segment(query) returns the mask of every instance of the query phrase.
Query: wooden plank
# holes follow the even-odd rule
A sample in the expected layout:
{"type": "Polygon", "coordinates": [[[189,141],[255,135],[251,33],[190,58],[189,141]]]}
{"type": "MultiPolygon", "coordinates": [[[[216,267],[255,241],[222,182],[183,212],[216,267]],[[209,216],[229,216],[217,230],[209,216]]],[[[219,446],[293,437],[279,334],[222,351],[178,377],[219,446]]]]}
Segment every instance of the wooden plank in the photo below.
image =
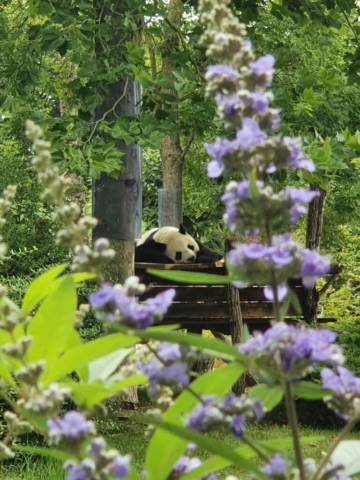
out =
{"type": "MultiPolygon", "coordinates": [[[[173,287],[176,291],[175,301],[186,303],[209,302],[227,302],[226,287],[222,285],[218,286],[209,286],[177,285],[173,287]]],[[[263,292],[265,287],[248,287],[240,290],[240,299],[241,303],[250,301],[267,302],[263,292]]],[[[152,297],[163,291],[168,289],[170,285],[154,285],[143,295],[139,298],[142,300],[152,297]]],[[[302,287],[298,287],[294,290],[299,299],[304,299],[306,290],[302,287]]]]}
{"type": "MultiPolygon", "coordinates": [[[[228,311],[226,303],[199,303],[195,305],[190,303],[178,303],[174,302],[171,306],[166,316],[169,318],[173,318],[175,323],[177,318],[183,317],[191,319],[198,318],[223,318],[228,322],[228,311]]],[[[273,306],[271,302],[252,302],[241,304],[243,318],[244,317],[272,317],[273,313],[273,306]]],[[[294,316],[301,316],[293,310],[289,310],[289,315],[294,316]]]]}
{"type": "Polygon", "coordinates": [[[169,264],[147,263],[135,263],[135,270],[143,271],[148,269],[159,270],[172,270],[189,271],[193,271],[216,270],[220,274],[226,274],[226,270],[225,267],[224,262],[225,261],[221,260],[213,263],[197,264],[169,264]]]}

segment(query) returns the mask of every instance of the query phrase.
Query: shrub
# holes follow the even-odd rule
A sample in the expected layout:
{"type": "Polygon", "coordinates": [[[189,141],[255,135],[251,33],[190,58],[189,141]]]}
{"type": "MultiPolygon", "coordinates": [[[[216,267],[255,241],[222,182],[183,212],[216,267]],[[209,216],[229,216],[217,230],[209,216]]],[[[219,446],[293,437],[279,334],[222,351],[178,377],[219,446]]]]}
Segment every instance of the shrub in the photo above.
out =
{"type": "Polygon", "coordinates": [[[17,275],[30,275],[43,268],[62,261],[66,258],[67,250],[53,244],[57,227],[52,220],[52,207],[44,204],[40,198],[41,188],[36,181],[36,174],[30,163],[30,159],[21,153],[19,144],[9,139],[2,139],[0,143],[0,168],[1,172],[0,183],[0,191],[4,190],[8,185],[17,185],[16,197],[7,216],[7,222],[2,232],[2,236],[9,249],[7,256],[0,263],[0,274],[8,276],[17,275]],[[49,245],[54,246],[49,250],[49,245]]]}

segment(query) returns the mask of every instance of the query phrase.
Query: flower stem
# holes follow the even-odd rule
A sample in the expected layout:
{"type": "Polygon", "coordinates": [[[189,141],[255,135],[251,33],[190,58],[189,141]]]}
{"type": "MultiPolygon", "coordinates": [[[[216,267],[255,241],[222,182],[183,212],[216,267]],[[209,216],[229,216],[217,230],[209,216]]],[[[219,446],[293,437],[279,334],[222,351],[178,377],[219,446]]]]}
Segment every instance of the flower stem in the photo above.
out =
{"type": "Polygon", "coordinates": [[[310,480],[315,480],[320,477],[320,475],[322,471],[326,466],[329,461],[332,454],[340,442],[344,437],[352,428],[352,427],[358,422],[354,420],[350,420],[343,428],[340,432],[336,439],[331,446],[324,457],[322,459],[317,469],[311,477],[310,480]]]}
{"type": "Polygon", "coordinates": [[[260,458],[266,462],[268,461],[268,457],[262,452],[260,448],[258,448],[256,444],[254,444],[252,440],[251,440],[246,436],[245,435],[242,439],[243,442],[256,452],[259,457],[260,458]]]}
{"type": "Polygon", "coordinates": [[[290,380],[285,380],[284,384],[285,396],[285,401],[288,419],[292,434],[296,462],[299,472],[300,480],[306,480],[303,462],[302,453],[300,442],[300,437],[298,425],[297,416],[294,399],[292,392],[291,384],[290,380]]]}

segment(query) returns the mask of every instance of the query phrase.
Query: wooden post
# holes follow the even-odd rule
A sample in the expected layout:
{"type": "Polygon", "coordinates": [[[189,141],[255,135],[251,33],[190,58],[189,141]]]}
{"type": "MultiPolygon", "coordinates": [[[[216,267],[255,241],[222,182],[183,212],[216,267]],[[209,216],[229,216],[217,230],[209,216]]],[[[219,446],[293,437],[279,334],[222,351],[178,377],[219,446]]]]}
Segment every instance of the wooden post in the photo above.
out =
{"type": "MultiPolygon", "coordinates": [[[[307,220],[306,241],[306,248],[313,250],[320,250],[321,238],[322,232],[324,211],[327,191],[316,185],[311,185],[310,189],[314,191],[319,192],[319,196],[314,198],[309,205],[307,220]]],[[[317,324],[317,312],[320,295],[315,286],[307,290],[306,299],[303,312],[305,321],[311,324],[317,324]]]]}
{"type": "MultiPolygon", "coordinates": [[[[232,344],[235,345],[241,342],[243,327],[244,327],[241,309],[240,298],[240,293],[238,288],[236,288],[230,284],[226,285],[227,291],[227,304],[232,344]]],[[[233,385],[232,390],[236,395],[240,395],[245,392],[246,387],[250,386],[250,384],[255,384],[251,380],[252,376],[248,373],[244,373],[237,382],[233,385]]],[[[228,237],[225,241],[225,255],[231,250],[233,242],[236,240],[236,237],[228,237]]]]}
{"type": "MultiPolygon", "coordinates": [[[[123,283],[130,276],[134,274],[134,240],[141,234],[141,202],[142,198],[141,183],[141,148],[137,145],[126,145],[122,140],[118,140],[114,143],[119,150],[124,153],[120,161],[125,170],[117,179],[102,173],[100,179],[93,180],[93,215],[99,222],[93,233],[93,238],[105,237],[109,239],[111,246],[116,252],[115,258],[104,273],[105,279],[114,283],[123,283]]],[[[119,118],[133,116],[140,114],[141,90],[139,84],[128,78],[118,78],[111,83],[105,81],[97,86],[97,93],[102,96],[103,102],[94,109],[94,128],[104,120],[110,124],[114,124],[119,118]]],[[[120,60],[116,55],[118,46],[133,38],[135,32],[131,32],[124,25],[123,21],[126,11],[126,6],[123,0],[116,0],[110,9],[99,0],[95,0],[94,7],[100,23],[105,21],[107,15],[112,16],[117,15],[118,24],[112,37],[106,40],[99,35],[95,40],[95,55],[101,64],[105,41],[108,48],[114,48],[114,64],[117,65],[120,60]]],[[[109,408],[118,417],[120,408],[125,405],[134,409],[138,407],[137,387],[130,387],[125,402],[118,398],[109,401],[109,408]]],[[[101,135],[107,138],[106,134],[94,131],[97,135],[101,135]]]]}

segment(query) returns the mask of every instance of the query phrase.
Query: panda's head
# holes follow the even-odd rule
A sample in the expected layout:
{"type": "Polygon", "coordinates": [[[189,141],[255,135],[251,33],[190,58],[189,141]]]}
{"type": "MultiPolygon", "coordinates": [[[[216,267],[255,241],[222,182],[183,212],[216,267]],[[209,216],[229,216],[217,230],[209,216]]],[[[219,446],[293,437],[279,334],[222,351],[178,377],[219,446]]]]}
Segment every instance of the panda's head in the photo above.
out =
{"type": "Polygon", "coordinates": [[[195,263],[197,254],[199,250],[199,245],[186,231],[182,224],[179,229],[174,227],[162,227],[154,234],[153,239],[157,242],[164,244],[166,247],[164,254],[178,264],[195,263]]]}

